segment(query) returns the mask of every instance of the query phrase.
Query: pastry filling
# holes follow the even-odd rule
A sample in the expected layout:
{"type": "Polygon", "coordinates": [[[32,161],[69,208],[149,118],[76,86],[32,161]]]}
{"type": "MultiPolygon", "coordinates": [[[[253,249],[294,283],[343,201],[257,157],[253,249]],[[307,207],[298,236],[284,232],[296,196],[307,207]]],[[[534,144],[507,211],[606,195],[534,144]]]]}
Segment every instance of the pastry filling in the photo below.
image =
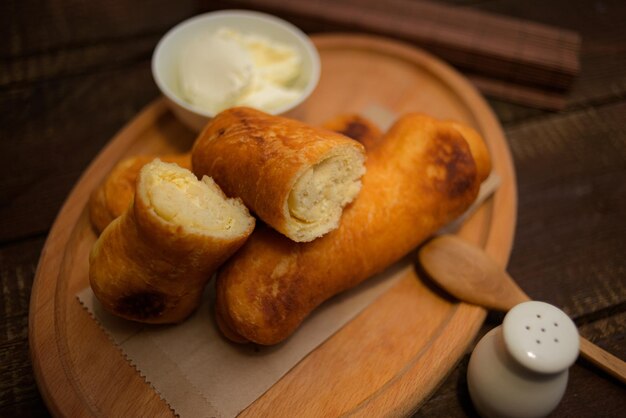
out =
{"type": "Polygon", "coordinates": [[[164,163],[157,159],[142,168],[138,192],[144,195],[157,215],[167,222],[182,226],[195,232],[226,237],[239,235],[249,228],[253,220],[247,209],[240,200],[227,198],[216,183],[209,177],[205,175],[200,182],[192,172],[172,163],[164,163]]]}
{"type": "Polygon", "coordinates": [[[363,156],[355,152],[332,156],[320,162],[304,172],[296,182],[289,196],[288,205],[291,216],[303,224],[320,224],[327,225],[331,229],[338,224],[344,206],[353,201],[360,191],[361,185],[360,179],[365,171],[363,156]]]}

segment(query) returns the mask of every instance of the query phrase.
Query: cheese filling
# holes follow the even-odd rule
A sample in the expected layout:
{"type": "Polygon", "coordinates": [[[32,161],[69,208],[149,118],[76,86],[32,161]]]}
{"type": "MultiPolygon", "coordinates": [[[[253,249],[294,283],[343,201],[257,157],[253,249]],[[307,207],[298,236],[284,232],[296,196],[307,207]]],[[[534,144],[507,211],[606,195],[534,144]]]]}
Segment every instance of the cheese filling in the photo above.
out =
{"type": "Polygon", "coordinates": [[[304,172],[296,182],[290,194],[288,201],[289,211],[292,217],[304,224],[312,224],[337,225],[341,216],[343,207],[352,201],[359,193],[361,186],[360,179],[365,170],[362,157],[355,158],[351,155],[338,155],[327,158],[304,172]]]}
{"type": "Polygon", "coordinates": [[[220,235],[225,237],[238,235],[245,231],[250,225],[252,220],[247,209],[239,200],[226,198],[222,191],[210,177],[206,176],[200,181],[189,170],[182,168],[175,164],[162,162],[157,159],[142,168],[141,179],[138,192],[144,193],[155,213],[166,222],[182,226],[196,232],[220,235]]]}

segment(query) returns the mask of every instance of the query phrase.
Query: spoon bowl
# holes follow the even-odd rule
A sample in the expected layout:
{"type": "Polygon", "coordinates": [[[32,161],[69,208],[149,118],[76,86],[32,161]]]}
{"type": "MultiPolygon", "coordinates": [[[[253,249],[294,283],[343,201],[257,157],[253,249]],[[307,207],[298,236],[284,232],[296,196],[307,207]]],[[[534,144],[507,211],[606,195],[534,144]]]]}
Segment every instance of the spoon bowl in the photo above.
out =
{"type": "MultiPolygon", "coordinates": [[[[481,249],[470,244],[457,237],[450,235],[442,235],[432,240],[420,249],[418,256],[423,269],[437,285],[459,300],[494,310],[506,312],[518,304],[532,299],[518,286],[510,275],[481,249]]],[[[626,363],[580,336],[580,352],[582,356],[601,369],[620,380],[622,383],[626,383],[626,363]]]]}

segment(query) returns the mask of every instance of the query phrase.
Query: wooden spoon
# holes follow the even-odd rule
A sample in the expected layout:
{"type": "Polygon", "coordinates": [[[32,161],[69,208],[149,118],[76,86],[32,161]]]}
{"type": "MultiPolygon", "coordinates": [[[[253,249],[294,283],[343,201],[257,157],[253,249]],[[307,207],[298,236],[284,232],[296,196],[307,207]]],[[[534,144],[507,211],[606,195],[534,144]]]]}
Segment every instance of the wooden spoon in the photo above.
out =
{"type": "MultiPolygon", "coordinates": [[[[432,240],[419,250],[419,260],[424,269],[439,286],[460,300],[487,308],[505,312],[520,303],[530,300],[529,296],[519,288],[510,275],[494,261],[482,250],[465,242],[461,239],[450,235],[443,235],[432,240]]],[[[580,341],[580,352],[583,357],[609,374],[626,384],[626,362],[612,355],[581,336],[580,341]]]]}

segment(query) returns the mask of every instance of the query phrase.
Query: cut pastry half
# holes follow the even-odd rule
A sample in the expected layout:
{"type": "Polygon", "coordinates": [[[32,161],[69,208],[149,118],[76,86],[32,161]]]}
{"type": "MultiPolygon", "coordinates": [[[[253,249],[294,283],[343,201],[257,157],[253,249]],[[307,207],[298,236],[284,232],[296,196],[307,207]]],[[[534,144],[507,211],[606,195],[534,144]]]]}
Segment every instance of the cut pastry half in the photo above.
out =
{"type": "Polygon", "coordinates": [[[362,144],[343,135],[325,129],[317,128],[295,120],[271,115],[250,108],[238,107],[223,111],[214,118],[196,140],[192,152],[192,165],[194,173],[199,176],[209,175],[216,181],[228,196],[240,197],[249,208],[267,224],[292,240],[298,242],[309,242],[337,228],[345,206],[354,200],[361,188],[361,178],[365,172],[365,152],[362,144]]]}
{"type": "MultiPolygon", "coordinates": [[[[132,202],[135,191],[137,177],[142,167],[155,159],[157,155],[138,155],[126,158],[117,163],[99,186],[92,192],[89,202],[89,210],[90,220],[97,233],[101,233],[110,222],[124,213],[132,202]]],[[[187,154],[171,154],[157,157],[165,162],[175,163],[184,168],[191,169],[191,155],[187,154]]]]}
{"type": "Polygon", "coordinates": [[[134,201],[127,211],[108,225],[94,245],[90,254],[89,279],[94,293],[107,311],[124,318],[147,323],[172,323],[182,321],[197,308],[205,285],[218,267],[232,255],[246,240],[254,228],[255,220],[240,200],[227,198],[211,178],[205,176],[200,182],[189,170],[156,159],[143,167],[139,173],[134,201]]]}

